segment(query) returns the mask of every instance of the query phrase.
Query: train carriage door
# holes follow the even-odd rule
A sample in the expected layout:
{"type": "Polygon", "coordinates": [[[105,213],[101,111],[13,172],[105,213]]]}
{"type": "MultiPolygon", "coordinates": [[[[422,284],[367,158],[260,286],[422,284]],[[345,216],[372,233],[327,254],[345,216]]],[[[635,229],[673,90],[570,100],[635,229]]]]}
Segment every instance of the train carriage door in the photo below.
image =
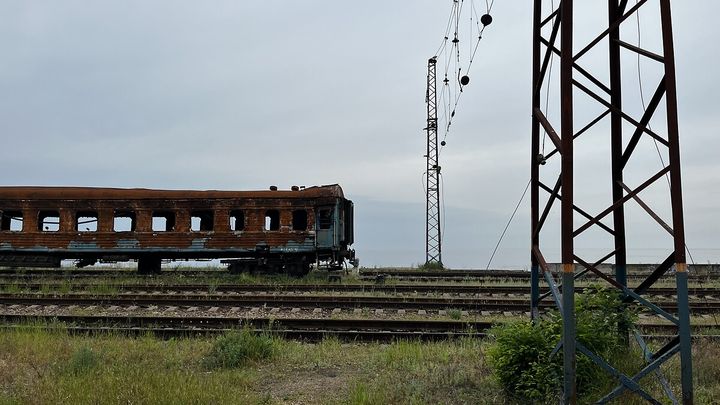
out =
{"type": "Polygon", "coordinates": [[[334,247],[334,206],[325,206],[323,207],[319,207],[316,217],[316,242],[318,248],[327,247],[334,247]]]}

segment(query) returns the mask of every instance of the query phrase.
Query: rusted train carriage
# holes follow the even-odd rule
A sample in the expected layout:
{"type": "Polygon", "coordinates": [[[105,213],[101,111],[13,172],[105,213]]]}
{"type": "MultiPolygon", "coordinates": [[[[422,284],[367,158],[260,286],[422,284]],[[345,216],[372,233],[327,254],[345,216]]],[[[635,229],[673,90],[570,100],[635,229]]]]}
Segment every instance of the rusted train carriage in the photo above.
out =
{"type": "Polygon", "coordinates": [[[295,274],[305,274],[315,261],[337,269],[347,260],[354,260],[353,241],[353,202],[344,198],[340,185],[281,190],[273,187],[266,191],[195,191],[62,187],[0,187],[0,265],[59,267],[62,259],[76,259],[78,266],[94,264],[98,261],[120,261],[137,260],[139,273],[159,272],[162,259],[229,259],[231,271],[253,270],[258,267],[295,274]]]}

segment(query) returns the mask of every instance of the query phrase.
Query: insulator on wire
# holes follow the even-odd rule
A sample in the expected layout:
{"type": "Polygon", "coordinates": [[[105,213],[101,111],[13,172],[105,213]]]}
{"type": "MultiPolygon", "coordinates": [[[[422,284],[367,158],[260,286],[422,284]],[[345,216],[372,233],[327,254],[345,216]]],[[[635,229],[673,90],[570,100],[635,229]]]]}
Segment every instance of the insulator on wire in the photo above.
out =
{"type": "Polygon", "coordinates": [[[484,14],[480,19],[481,23],[485,26],[487,26],[491,24],[493,20],[490,14],[484,14]]]}

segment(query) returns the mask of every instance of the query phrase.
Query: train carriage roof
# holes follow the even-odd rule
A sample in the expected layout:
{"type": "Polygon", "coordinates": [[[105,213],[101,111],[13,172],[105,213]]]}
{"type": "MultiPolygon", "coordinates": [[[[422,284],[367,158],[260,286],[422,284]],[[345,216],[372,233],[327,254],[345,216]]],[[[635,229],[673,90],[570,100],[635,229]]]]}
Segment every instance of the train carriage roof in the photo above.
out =
{"type": "Polygon", "coordinates": [[[135,188],[126,188],[66,187],[5,186],[0,186],[0,200],[112,200],[145,199],[225,199],[248,198],[296,198],[300,199],[309,198],[345,198],[342,189],[337,183],[332,185],[314,186],[295,191],[289,190],[232,191],[214,190],[166,190],[135,188]]]}

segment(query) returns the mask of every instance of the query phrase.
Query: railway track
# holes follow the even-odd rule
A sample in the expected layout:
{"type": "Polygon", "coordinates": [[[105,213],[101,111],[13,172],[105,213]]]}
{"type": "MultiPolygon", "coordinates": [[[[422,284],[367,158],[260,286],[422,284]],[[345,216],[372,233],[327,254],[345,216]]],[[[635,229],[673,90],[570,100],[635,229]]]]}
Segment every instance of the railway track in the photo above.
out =
{"type": "MultiPolygon", "coordinates": [[[[47,294],[0,294],[0,305],[37,305],[46,306],[50,305],[67,306],[75,305],[92,306],[112,305],[121,306],[148,306],[223,307],[269,307],[292,308],[357,308],[423,310],[447,310],[451,309],[480,312],[484,311],[523,312],[529,308],[529,300],[525,298],[513,298],[477,297],[470,298],[438,297],[376,296],[330,295],[287,295],[265,294],[238,295],[188,294],[114,294],[108,295],[74,294],[55,295],[47,294]]],[[[691,301],[690,308],[692,314],[720,313],[720,301],[696,301],[691,301]]],[[[655,303],[666,311],[677,312],[677,306],[674,301],[664,301],[655,303]]],[[[554,308],[554,303],[548,299],[540,303],[540,308],[554,308]]]]}
{"type": "MultiPolygon", "coordinates": [[[[90,291],[100,288],[109,289],[119,292],[130,292],[137,291],[167,293],[201,292],[238,293],[256,292],[313,293],[338,292],[348,293],[427,294],[463,294],[467,295],[500,294],[530,295],[530,287],[526,285],[498,285],[428,284],[312,284],[233,284],[229,283],[217,284],[163,284],[153,283],[135,284],[109,283],[99,284],[95,283],[75,282],[67,284],[57,283],[6,283],[0,282],[0,291],[7,291],[12,289],[26,291],[58,291],[70,289],[74,291],[90,291]]],[[[709,297],[716,296],[720,299],[720,287],[690,287],[688,291],[691,295],[709,297]]],[[[650,295],[671,296],[675,294],[675,289],[671,287],[655,287],[650,289],[645,293],[650,295]]],[[[582,292],[584,287],[576,287],[576,291],[582,292]]],[[[541,288],[541,293],[547,292],[548,288],[541,288]]]]}
{"type": "MultiPolygon", "coordinates": [[[[319,340],[331,335],[348,341],[390,341],[398,339],[434,340],[483,335],[490,324],[475,316],[526,316],[529,306],[529,285],[479,284],[487,279],[480,277],[471,280],[476,283],[419,284],[415,283],[304,284],[296,283],[264,284],[238,284],[223,280],[224,272],[217,270],[167,273],[189,275],[187,280],[182,278],[163,282],[163,276],[151,276],[126,282],[115,280],[99,283],[90,277],[109,276],[107,269],[90,276],[68,276],[45,271],[45,276],[21,274],[16,278],[0,281],[0,299],[0,327],[5,329],[59,323],[71,333],[93,333],[152,334],[164,337],[210,335],[245,326],[259,331],[267,330],[290,339],[319,340]],[[190,278],[199,274],[220,276],[207,284],[190,278]],[[349,316],[366,317],[374,313],[375,319],[336,319],[349,316]],[[446,316],[452,311],[462,311],[462,317],[446,316]],[[470,321],[448,321],[452,319],[474,319],[470,321]]],[[[720,313],[720,288],[694,287],[690,289],[692,314],[710,320],[712,313],[720,313]]],[[[646,292],[656,296],[654,302],[669,312],[676,312],[673,288],[655,287],[646,292]]],[[[658,335],[669,334],[668,326],[644,325],[643,333],[658,335]]],[[[508,273],[490,272],[485,275],[494,279],[508,273]]],[[[549,298],[541,306],[547,308],[554,306],[549,298]]],[[[646,322],[657,321],[656,317],[644,316],[646,322]]],[[[514,276],[510,280],[522,282],[524,277],[514,276]]],[[[124,271],[129,276],[135,276],[134,272],[124,271]]]]}
{"type": "MultiPolygon", "coordinates": [[[[59,278],[65,279],[107,277],[142,277],[150,279],[159,278],[164,276],[201,277],[234,277],[225,269],[218,269],[164,270],[160,275],[140,275],[133,269],[74,269],[63,268],[59,269],[0,269],[0,278],[10,279],[59,278]]],[[[447,270],[437,271],[415,270],[385,269],[361,269],[358,274],[358,278],[362,280],[379,280],[387,278],[400,279],[409,281],[414,280],[437,281],[443,280],[452,281],[483,280],[530,280],[530,272],[522,270],[447,270]]],[[[720,274],[689,274],[689,280],[706,280],[719,278],[720,274]]],[[[630,273],[627,280],[644,280],[649,274],[636,274],[630,273]]],[[[591,280],[597,277],[590,273],[585,276],[591,280]]],[[[674,278],[670,273],[664,277],[668,279],[674,278]]],[[[342,276],[340,271],[337,275],[342,276]]]]}
{"type": "MultiPolygon", "coordinates": [[[[483,337],[492,326],[490,322],[473,322],[426,320],[347,319],[320,319],[306,318],[284,319],[262,318],[195,317],[133,316],[89,316],[67,315],[43,316],[11,315],[0,315],[1,329],[25,329],[34,328],[66,330],[70,333],[93,333],[152,334],[165,337],[211,335],[245,327],[260,332],[265,332],[291,339],[315,341],[332,336],[348,341],[389,341],[406,339],[427,340],[441,340],[465,337],[483,337]]],[[[668,336],[675,333],[675,327],[667,324],[645,324],[640,326],[641,333],[651,336],[668,336]]],[[[704,332],[713,331],[713,327],[695,325],[692,332],[698,336],[710,336],[704,332]]]]}
{"type": "MultiPolygon", "coordinates": [[[[529,284],[530,276],[530,272],[522,270],[451,270],[434,271],[414,270],[394,270],[361,270],[358,275],[359,280],[371,280],[398,279],[410,281],[438,281],[442,280],[453,281],[462,281],[483,279],[490,280],[526,280],[529,284]]],[[[694,281],[702,281],[720,278],[719,274],[704,275],[694,274],[689,274],[689,280],[694,281]]],[[[627,280],[643,280],[649,276],[649,274],[643,274],[631,273],[627,275],[627,280]]],[[[594,273],[587,273],[584,277],[587,279],[600,279],[594,273]]],[[[669,273],[662,277],[665,279],[674,279],[673,275],[669,273]]]]}

